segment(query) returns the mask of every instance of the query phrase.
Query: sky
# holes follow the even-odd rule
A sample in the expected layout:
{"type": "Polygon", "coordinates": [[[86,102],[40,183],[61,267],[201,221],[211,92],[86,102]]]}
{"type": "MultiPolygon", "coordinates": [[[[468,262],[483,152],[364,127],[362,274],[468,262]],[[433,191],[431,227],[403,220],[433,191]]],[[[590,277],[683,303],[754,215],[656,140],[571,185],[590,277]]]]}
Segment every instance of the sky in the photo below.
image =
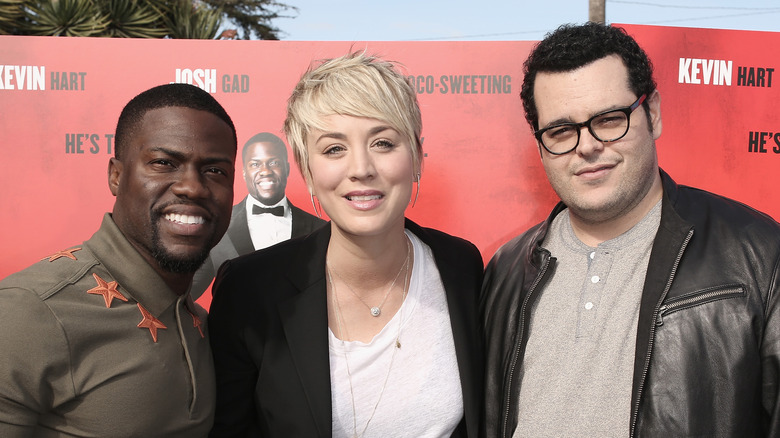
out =
{"type": "MultiPolygon", "coordinates": [[[[284,4],[295,6],[298,12],[287,12],[295,18],[279,18],[272,23],[281,30],[280,39],[294,41],[490,41],[515,40],[538,41],[562,23],[581,23],[588,20],[588,0],[315,0],[279,0],[284,4]]],[[[780,32],[780,0],[646,0],[636,1],[606,0],[606,22],[611,23],[767,31],[780,32]]]]}

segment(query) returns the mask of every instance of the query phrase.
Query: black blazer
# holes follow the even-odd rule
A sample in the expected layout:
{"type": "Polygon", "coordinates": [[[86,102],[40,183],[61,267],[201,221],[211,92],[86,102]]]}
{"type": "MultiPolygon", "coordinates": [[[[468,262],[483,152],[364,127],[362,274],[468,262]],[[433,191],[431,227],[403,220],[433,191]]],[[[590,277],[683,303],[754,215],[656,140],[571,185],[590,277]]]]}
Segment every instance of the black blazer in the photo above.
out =
{"type": "MultiPolygon", "coordinates": [[[[290,240],[222,264],[216,279],[208,322],[217,378],[217,408],[212,437],[239,436],[283,437],[331,437],[331,391],[328,343],[325,262],[331,229],[328,225],[303,238],[290,240]]],[[[476,247],[469,242],[432,229],[422,228],[407,219],[405,226],[431,248],[446,292],[464,401],[464,418],[453,436],[477,437],[483,398],[483,354],[477,323],[478,298],[483,270],[482,258],[476,247]]]]}
{"type": "MultiPolygon", "coordinates": [[[[249,230],[246,209],[247,196],[242,201],[233,206],[231,218],[227,232],[216,246],[211,250],[208,258],[195,274],[190,294],[195,299],[199,298],[212,282],[219,267],[227,260],[256,251],[252,243],[249,230]]],[[[325,221],[294,206],[288,198],[288,204],[290,208],[292,223],[291,238],[305,236],[325,224],[325,221]]]]}

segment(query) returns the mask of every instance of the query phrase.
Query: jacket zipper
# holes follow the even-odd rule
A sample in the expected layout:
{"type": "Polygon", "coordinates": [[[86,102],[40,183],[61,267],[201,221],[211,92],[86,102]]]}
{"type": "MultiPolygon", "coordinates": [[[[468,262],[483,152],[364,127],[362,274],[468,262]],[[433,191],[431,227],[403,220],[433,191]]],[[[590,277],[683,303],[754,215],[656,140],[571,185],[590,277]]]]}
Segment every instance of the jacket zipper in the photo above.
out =
{"type": "Polygon", "coordinates": [[[535,291],[541,280],[544,276],[549,266],[551,257],[548,255],[543,266],[531,287],[528,294],[525,299],[521,308],[520,329],[518,340],[513,358],[510,366],[509,375],[505,388],[506,392],[505,404],[506,408],[502,428],[502,436],[509,438],[507,434],[508,418],[510,414],[511,390],[512,382],[515,370],[520,353],[520,348],[523,342],[526,310],[531,297],[535,291]]]}
{"type": "MultiPolygon", "coordinates": [[[[647,355],[645,360],[638,390],[636,402],[633,408],[629,438],[635,437],[636,429],[636,425],[638,418],[638,413],[644,386],[646,379],[653,347],[656,324],[650,326],[650,334],[647,351],[647,355]]],[[[671,273],[661,297],[654,311],[654,321],[659,318],[660,306],[670,289],[681,259],[684,252],[693,235],[693,230],[689,230],[688,234],[683,243],[673,265],[671,273]]]]}
{"type": "Polygon", "coordinates": [[[656,325],[659,326],[663,325],[663,316],[669,313],[673,313],[681,308],[689,307],[689,306],[717,300],[718,299],[733,296],[739,296],[744,295],[744,291],[742,287],[736,285],[726,289],[722,289],[703,293],[676,301],[660,307],[658,315],[656,319],[656,325]]]}

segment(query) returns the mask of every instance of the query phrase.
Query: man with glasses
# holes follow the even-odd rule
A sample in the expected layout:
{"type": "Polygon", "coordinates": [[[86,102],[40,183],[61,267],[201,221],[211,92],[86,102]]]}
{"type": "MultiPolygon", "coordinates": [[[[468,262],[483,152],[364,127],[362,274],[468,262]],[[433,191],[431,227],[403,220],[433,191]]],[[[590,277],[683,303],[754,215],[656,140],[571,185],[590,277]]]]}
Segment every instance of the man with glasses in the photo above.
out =
{"type": "Polygon", "coordinates": [[[779,436],[778,389],[780,382],[780,226],[772,218],[735,201],[675,183],[658,165],[655,142],[662,130],[660,99],[647,55],[623,29],[590,23],[560,27],[536,46],[525,63],[521,95],[527,120],[533,128],[546,176],[561,200],[548,219],[501,247],[487,267],[481,301],[487,356],[485,435],[489,437],[628,436],[779,436]]]}

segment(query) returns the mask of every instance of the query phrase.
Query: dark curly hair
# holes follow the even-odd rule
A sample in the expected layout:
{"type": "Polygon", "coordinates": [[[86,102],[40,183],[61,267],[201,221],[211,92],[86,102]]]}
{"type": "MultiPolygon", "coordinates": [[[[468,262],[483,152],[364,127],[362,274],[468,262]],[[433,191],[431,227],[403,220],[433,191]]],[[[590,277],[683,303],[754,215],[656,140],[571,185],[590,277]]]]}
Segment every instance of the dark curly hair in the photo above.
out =
{"type": "MultiPolygon", "coordinates": [[[[536,77],[539,72],[566,72],[571,71],[612,54],[619,55],[628,69],[629,85],[637,97],[643,94],[649,95],[657,88],[653,76],[653,66],[646,53],[624,29],[599,23],[589,22],[581,25],[566,24],[561,26],[551,33],[547,34],[543,40],[537,44],[524,63],[524,74],[521,95],[526,119],[534,131],[538,129],[538,114],[534,97],[534,86],[536,77]]],[[[647,108],[647,100],[643,105],[647,108]]]]}
{"type": "Polygon", "coordinates": [[[121,159],[122,150],[147,112],[154,109],[170,107],[182,107],[205,111],[215,115],[227,123],[233,134],[233,145],[237,147],[236,129],[232,120],[220,103],[207,92],[193,85],[177,83],[156,86],[137,95],[126,104],[119,117],[116,128],[114,152],[117,159],[121,159]]]}

